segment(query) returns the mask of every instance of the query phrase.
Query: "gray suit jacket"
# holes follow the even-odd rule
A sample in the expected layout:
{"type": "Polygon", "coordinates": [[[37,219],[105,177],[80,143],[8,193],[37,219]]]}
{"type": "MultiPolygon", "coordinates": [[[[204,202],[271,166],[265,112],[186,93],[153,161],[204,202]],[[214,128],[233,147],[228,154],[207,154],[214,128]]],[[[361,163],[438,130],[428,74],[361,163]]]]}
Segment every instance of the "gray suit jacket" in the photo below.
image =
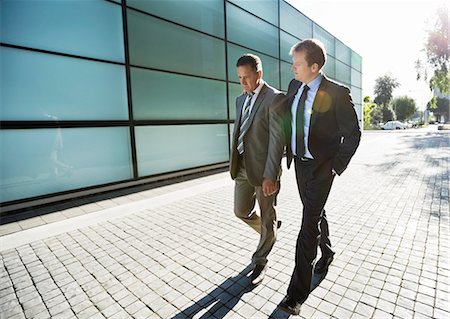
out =
{"type": "MultiPolygon", "coordinates": [[[[284,95],[279,91],[271,87],[265,83],[262,88],[253,106],[249,119],[250,125],[244,137],[244,157],[246,170],[249,182],[254,186],[261,186],[264,178],[268,178],[274,181],[279,177],[281,168],[280,164],[284,149],[283,112],[284,95]]],[[[242,109],[245,99],[245,94],[236,98],[236,118],[234,129],[230,163],[230,171],[232,179],[236,178],[239,169],[237,145],[242,109]]]]}

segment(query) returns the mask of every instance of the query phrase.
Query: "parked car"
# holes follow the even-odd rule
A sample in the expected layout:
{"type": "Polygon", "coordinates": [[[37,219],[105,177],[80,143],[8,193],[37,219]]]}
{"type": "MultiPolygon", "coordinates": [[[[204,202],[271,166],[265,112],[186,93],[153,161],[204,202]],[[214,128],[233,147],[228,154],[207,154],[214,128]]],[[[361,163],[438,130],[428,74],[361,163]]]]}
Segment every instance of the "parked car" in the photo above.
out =
{"type": "Polygon", "coordinates": [[[381,129],[386,130],[393,130],[402,129],[406,129],[406,125],[399,121],[389,121],[382,125],[381,129]]]}

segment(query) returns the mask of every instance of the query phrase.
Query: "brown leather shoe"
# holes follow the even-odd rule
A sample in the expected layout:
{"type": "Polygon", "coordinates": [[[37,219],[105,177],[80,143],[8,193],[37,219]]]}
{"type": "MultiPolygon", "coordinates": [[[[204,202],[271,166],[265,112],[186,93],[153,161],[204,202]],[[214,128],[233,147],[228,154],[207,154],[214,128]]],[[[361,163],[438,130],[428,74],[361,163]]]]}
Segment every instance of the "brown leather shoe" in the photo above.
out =
{"type": "Polygon", "coordinates": [[[294,315],[299,315],[301,306],[301,303],[298,302],[294,300],[294,299],[287,295],[280,303],[278,306],[279,308],[287,313],[294,315]]]}
{"type": "Polygon", "coordinates": [[[263,280],[264,279],[267,268],[267,263],[266,265],[262,265],[258,264],[259,265],[255,265],[254,269],[250,277],[251,281],[251,284],[256,286],[260,284],[263,280]]]}

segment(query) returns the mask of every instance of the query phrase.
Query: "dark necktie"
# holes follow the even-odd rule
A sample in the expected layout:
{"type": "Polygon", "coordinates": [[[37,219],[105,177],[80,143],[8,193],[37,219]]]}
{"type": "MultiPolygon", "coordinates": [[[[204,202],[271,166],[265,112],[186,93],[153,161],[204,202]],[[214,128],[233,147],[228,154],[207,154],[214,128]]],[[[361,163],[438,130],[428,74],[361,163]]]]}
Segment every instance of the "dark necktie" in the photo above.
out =
{"type": "Polygon", "coordinates": [[[306,85],[305,85],[302,93],[299,100],[297,108],[296,119],[296,154],[299,158],[300,157],[304,156],[305,152],[304,135],[304,124],[305,102],[307,97],[307,93],[309,89],[310,88],[306,85]]]}
{"type": "Polygon", "coordinates": [[[247,101],[244,106],[243,109],[240,124],[239,134],[238,138],[237,149],[240,155],[244,152],[244,146],[243,144],[244,140],[244,136],[249,127],[250,107],[251,102],[253,94],[247,94],[247,101]]]}

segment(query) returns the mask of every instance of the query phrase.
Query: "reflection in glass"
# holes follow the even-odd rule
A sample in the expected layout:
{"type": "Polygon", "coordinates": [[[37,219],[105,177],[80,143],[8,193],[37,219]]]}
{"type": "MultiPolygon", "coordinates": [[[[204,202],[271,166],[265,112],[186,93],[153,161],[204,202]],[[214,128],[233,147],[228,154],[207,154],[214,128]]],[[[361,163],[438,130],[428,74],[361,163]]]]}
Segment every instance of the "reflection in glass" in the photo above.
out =
{"type": "Polygon", "coordinates": [[[1,91],[0,100],[0,120],[48,120],[45,114],[52,114],[62,120],[128,120],[128,113],[125,70],[125,66],[40,53],[16,49],[0,47],[0,87],[1,91]]]}
{"type": "Polygon", "coordinates": [[[3,202],[27,198],[124,180],[132,178],[131,160],[129,138],[129,129],[124,127],[116,127],[112,128],[77,128],[55,129],[0,130],[0,145],[3,153],[0,159],[1,176],[0,181],[0,201],[3,202]]]}
{"type": "Polygon", "coordinates": [[[142,69],[132,68],[131,75],[134,115],[134,119],[227,119],[226,100],[226,83],[221,81],[205,79],[142,69]]]}
{"type": "Polygon", "coordinates": [[[219,163],[227,161],[229,157],[228,148],[228,137],[227,124],[210,124],[206,125],[187,125],[165,126],[142,126],[136,127],[136,144],[139,176],[144,176],[179,170],[211,164],[219,163]],[[182,137],[182,143],[180,143],[180,137],[182,137]]]}

